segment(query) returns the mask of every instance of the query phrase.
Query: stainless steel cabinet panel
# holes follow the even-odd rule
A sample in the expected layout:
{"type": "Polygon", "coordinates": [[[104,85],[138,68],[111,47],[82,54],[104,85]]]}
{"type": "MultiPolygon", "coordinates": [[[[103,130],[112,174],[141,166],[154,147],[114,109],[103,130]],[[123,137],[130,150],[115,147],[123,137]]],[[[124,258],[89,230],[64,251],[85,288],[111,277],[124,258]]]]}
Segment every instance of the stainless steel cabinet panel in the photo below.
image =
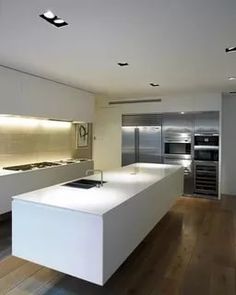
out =
{"type": "Polygon", "coordinates": [[[190,135],[191,136],[193,129],[194,114],[164,114],[163,117],[162,125],[163,129],[163,135],[166,136],[173,136],[178,138],[179,134],[183,134],[185,133],[190,135]]]}
{"type": "Polygon", "coordinates": [[[203,112],[205,113],[201,113],[195,114],[194,131],[195,135],[197,133],[201,134],[204,133],[219,133],[219,112],[203,112]]]}
{"type": "Polygon", "coordinates": [[[176,159],[171,157],[165,156],[164,158],[164,162],[165,164],[178,165],[182,165],[180,166],[184,167],[184,194],[187,195],[191,195],[193,194],[194,186],[194,180],[193,165],[193,161],[190,159],[176,159]]]}

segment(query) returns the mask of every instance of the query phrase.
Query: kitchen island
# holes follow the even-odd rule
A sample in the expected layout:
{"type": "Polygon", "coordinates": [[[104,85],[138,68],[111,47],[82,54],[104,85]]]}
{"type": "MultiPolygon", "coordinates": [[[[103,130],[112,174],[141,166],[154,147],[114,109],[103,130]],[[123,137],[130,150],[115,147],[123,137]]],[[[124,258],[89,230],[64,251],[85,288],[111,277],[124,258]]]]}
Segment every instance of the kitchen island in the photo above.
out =
{"type": "MultiPolygon", "coordinates": [[[[175,165],[138,163],[104,173],[104,178],[106,182],[101,188],[95,187],[88,189],[75,188],[63,185],[59,185],[16,196],[13,199],[13,255],[45,266],[62,272],[100,285],[104,284],[166,213],[171,207],[177,197],[183,194],[183,168],[175,165]]],[[[92,175],[89,179],[98,179],[98,175],[92,175]]]]}

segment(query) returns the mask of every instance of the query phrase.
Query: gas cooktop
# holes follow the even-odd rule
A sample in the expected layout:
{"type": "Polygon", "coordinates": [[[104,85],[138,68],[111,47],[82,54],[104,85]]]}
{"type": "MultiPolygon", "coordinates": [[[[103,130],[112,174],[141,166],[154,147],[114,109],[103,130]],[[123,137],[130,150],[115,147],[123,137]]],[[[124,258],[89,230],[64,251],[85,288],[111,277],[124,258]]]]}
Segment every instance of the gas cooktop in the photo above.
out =
{"type": "Polygon", "coordinates": [[[22,165],[12,166],[7,167],[3,167],[3,169],[7,170],[18,171],[24,171],[43,168],[54,166],[56,166],[60,165],[59,163],[49,162],[40,162],[38,163],[26,164],[22,165]]]}

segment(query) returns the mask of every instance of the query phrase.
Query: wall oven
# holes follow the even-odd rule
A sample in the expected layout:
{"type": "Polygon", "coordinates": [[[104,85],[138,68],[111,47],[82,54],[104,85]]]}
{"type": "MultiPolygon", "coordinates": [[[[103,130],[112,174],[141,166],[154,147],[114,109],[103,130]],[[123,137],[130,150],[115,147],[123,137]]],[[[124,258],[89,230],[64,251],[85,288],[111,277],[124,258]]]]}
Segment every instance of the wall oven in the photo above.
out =
{"type": "Polygon", "coordinates": [[[188,137],[181,136],[177,137],[165,137],[164,142],[164,148],[165,156],[169,156],[176,158],[191,159],[191,137],[188,137]]]}
{"type": "Polygon", "coordinates": [[[192,138],[191,133],[178,132],[174,133],[166,133],[164,139],[164,158],[163,162],[167,164],[181,165],[184,169],[184,191],[185,195],[192,195],[193,191],[194,181],[193,176],[193,172],[192,149],[192,138]]]}
{"type": "Polygon", "coordinates": [[[194,141],[194,160],[199,161],[208,161],[217,162],[219,157],[219,136],[218,134],[206,135],[195,134],[194,141]]]}
{"type": "Polygon", "coordinates": [[[218,161],[219,153],[219,148],[217,147],[208,146],[202,147],[195,146],[194,149],[194,160],[199,161],[211,161],[216,162],[218,161]]]}

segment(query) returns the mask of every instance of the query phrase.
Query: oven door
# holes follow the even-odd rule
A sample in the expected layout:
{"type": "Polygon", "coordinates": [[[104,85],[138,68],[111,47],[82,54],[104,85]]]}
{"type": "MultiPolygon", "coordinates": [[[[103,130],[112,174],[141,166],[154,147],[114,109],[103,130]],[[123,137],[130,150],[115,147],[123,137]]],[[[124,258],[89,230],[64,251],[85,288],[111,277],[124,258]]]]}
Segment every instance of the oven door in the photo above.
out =
{"type": "Polygon", "coordinates": [[[218,149],[196,149],[195,147],[194,154],[194,160],[199,161],[208,161],[217,162],[218,160],[218,149]]]}
{"type": "Polygon", "coordinates": [[[191,143],[181,142],[165,142],[165,154],[166,156],[170,155],[176,158],[180,158],[183,156],[184,159],[191,157],[191,143]]]}

